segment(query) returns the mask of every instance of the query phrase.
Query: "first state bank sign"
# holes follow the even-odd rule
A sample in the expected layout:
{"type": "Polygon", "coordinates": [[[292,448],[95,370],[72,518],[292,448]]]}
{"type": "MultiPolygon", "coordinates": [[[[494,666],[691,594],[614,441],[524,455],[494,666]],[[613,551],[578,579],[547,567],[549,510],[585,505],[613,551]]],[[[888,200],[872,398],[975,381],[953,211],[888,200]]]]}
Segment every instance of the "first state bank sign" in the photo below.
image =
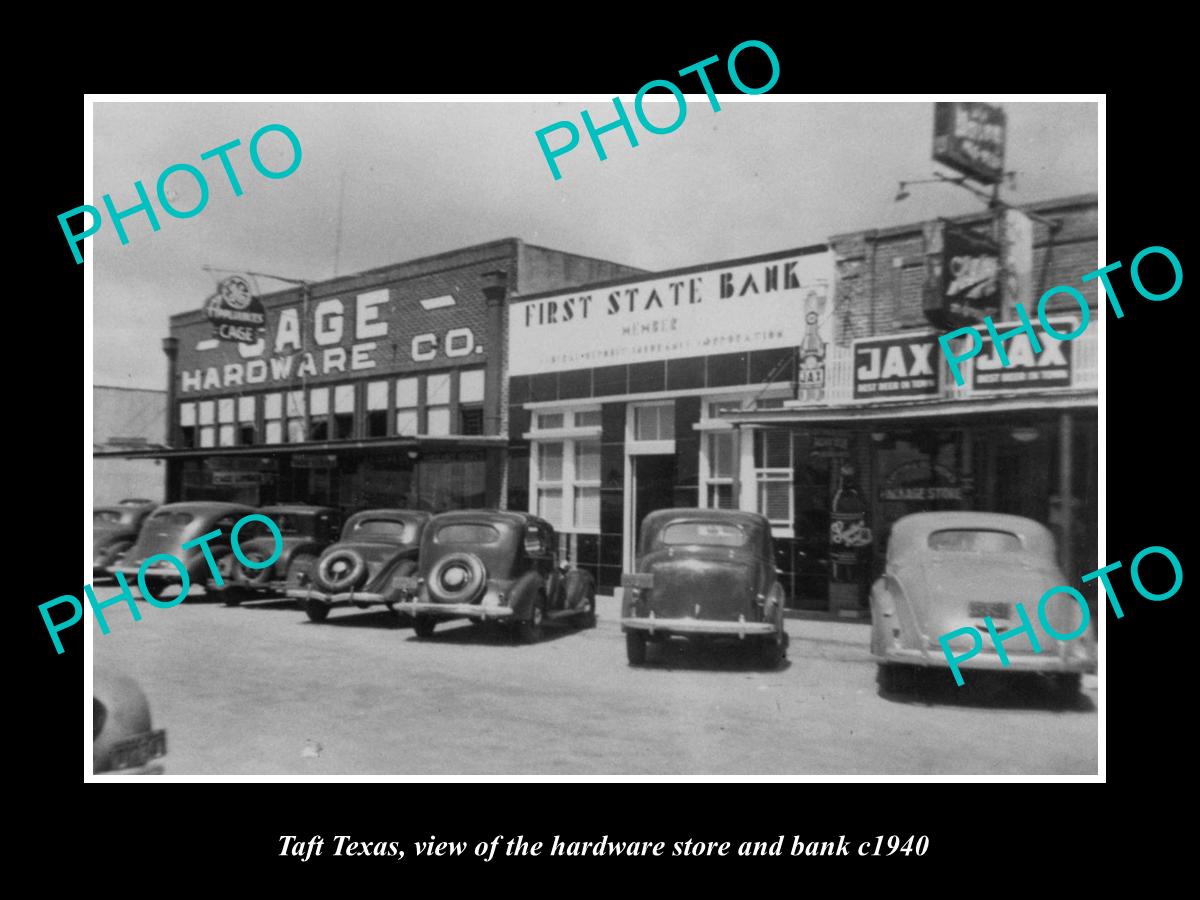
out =
{"type": "Polygon", "coordinates": [[[796,347],[805,342],[828,344],[834,270],[833,253],[825,251],[781,257],[737,266],[717,266],[644,280],[527,299],[513,298],[509,312],[508,366],[513,376],[650,361],[796,347]]]}

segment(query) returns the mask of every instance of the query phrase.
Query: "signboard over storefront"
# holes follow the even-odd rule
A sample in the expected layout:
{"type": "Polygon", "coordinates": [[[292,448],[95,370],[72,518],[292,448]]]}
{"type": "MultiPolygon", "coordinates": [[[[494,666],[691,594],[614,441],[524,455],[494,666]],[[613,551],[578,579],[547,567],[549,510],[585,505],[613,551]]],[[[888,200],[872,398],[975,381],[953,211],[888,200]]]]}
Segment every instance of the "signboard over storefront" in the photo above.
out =
{"type": "Polygon", "coordinates": [[[824,391],[825,354],[829,341],[834,264],[832,252],[820,250],[741,265],[700,269],[632,282],[527,299],[515,298],[509,308],[508,372],[515,376],[668,359],[709,356],[793,347],[800,348],[801,395],[824,391]]]}
{"type": "Polygon", "coordinates": [[[1001,255],[998,243],[982,231],[939,219],[927,226],[927,278],[924,290],[924,310],[927,318],[941,328],[953,328],[980,322],[987,316],[998,317],[1001,310],[1001,255]]]}
{"type": "MultiPolygon", "coordinates": [[[[1054,339],[1047,336],[1039,321],[1033,324],[1042,351],[1036,354],[1027,334],[1019,334],[1003,343],[1009,365],[1004,365],[987,331],[980,329],[984,344],[980,354],[973,359],[972,389],[977,392],[1070,387],[1072,380],[1072,343],[1054,339]]],[[[1078,320],[1051,320],[1049,324],[1059,333],[1069,333],[1078,326],[1078,320]]],[[[996,329],[999,334],[1020,326],[1021,322],[997,323],[996,329]]]]}
{"type": "Polygon", "coordinates": [[[983,184],[996,184],[1003,178],[1006,132],[1006,115],[1003,109],[991,104],[976,102],[935,103],[934,124],[933,159],[983,184]]]}

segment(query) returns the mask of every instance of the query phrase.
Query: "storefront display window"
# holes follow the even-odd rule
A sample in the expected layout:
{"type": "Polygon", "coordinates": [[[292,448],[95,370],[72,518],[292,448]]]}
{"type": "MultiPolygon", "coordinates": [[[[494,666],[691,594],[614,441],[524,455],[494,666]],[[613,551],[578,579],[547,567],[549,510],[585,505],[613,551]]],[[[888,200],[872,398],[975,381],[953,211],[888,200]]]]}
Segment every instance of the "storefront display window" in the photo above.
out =
{"type": "Polygon", "coordinates": [[[757,511],[768,519],[775,529],[791,534],[794,510],[793,503],[793,476],[792,433],[788,431],[768,429],[754,431],[754,457],[757,503],[757,511]]]}

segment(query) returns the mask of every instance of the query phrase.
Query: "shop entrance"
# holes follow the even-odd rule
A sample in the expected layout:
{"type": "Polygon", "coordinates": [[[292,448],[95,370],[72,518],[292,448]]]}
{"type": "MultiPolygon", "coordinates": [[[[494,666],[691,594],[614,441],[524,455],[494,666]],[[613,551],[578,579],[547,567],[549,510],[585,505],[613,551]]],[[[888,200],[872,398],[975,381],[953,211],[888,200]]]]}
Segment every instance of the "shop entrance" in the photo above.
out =
{"type": "Polygon", "coordinates": [[[676,477],[676,459],[674,455],[637,455],[631,457],[633,478],[632,495],[633,501],[632,506],[634,543],[634,553],[640,541],[642,520],[652,511],[674,507],[674,489],[676,477]]]}

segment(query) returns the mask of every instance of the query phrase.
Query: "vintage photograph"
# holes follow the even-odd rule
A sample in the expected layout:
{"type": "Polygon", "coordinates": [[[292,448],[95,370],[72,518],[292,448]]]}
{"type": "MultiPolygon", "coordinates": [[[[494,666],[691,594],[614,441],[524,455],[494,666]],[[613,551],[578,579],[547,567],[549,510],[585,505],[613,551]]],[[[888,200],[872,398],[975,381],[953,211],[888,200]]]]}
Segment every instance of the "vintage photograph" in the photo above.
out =
{"type": "Polygon", "coordinates": [[[92,590],[102,609],[91,615],[93,773],[181,778],[786,778],[1098,775],[1097,601],[1098,527],[1099,286],[1103,139],[1098,97],[827,100],[720,90],[719,104],[687,90],[616,98],[182,99],[97,98],[91,105],[91,207],[62,225],[92,282],[92,590]]]}

